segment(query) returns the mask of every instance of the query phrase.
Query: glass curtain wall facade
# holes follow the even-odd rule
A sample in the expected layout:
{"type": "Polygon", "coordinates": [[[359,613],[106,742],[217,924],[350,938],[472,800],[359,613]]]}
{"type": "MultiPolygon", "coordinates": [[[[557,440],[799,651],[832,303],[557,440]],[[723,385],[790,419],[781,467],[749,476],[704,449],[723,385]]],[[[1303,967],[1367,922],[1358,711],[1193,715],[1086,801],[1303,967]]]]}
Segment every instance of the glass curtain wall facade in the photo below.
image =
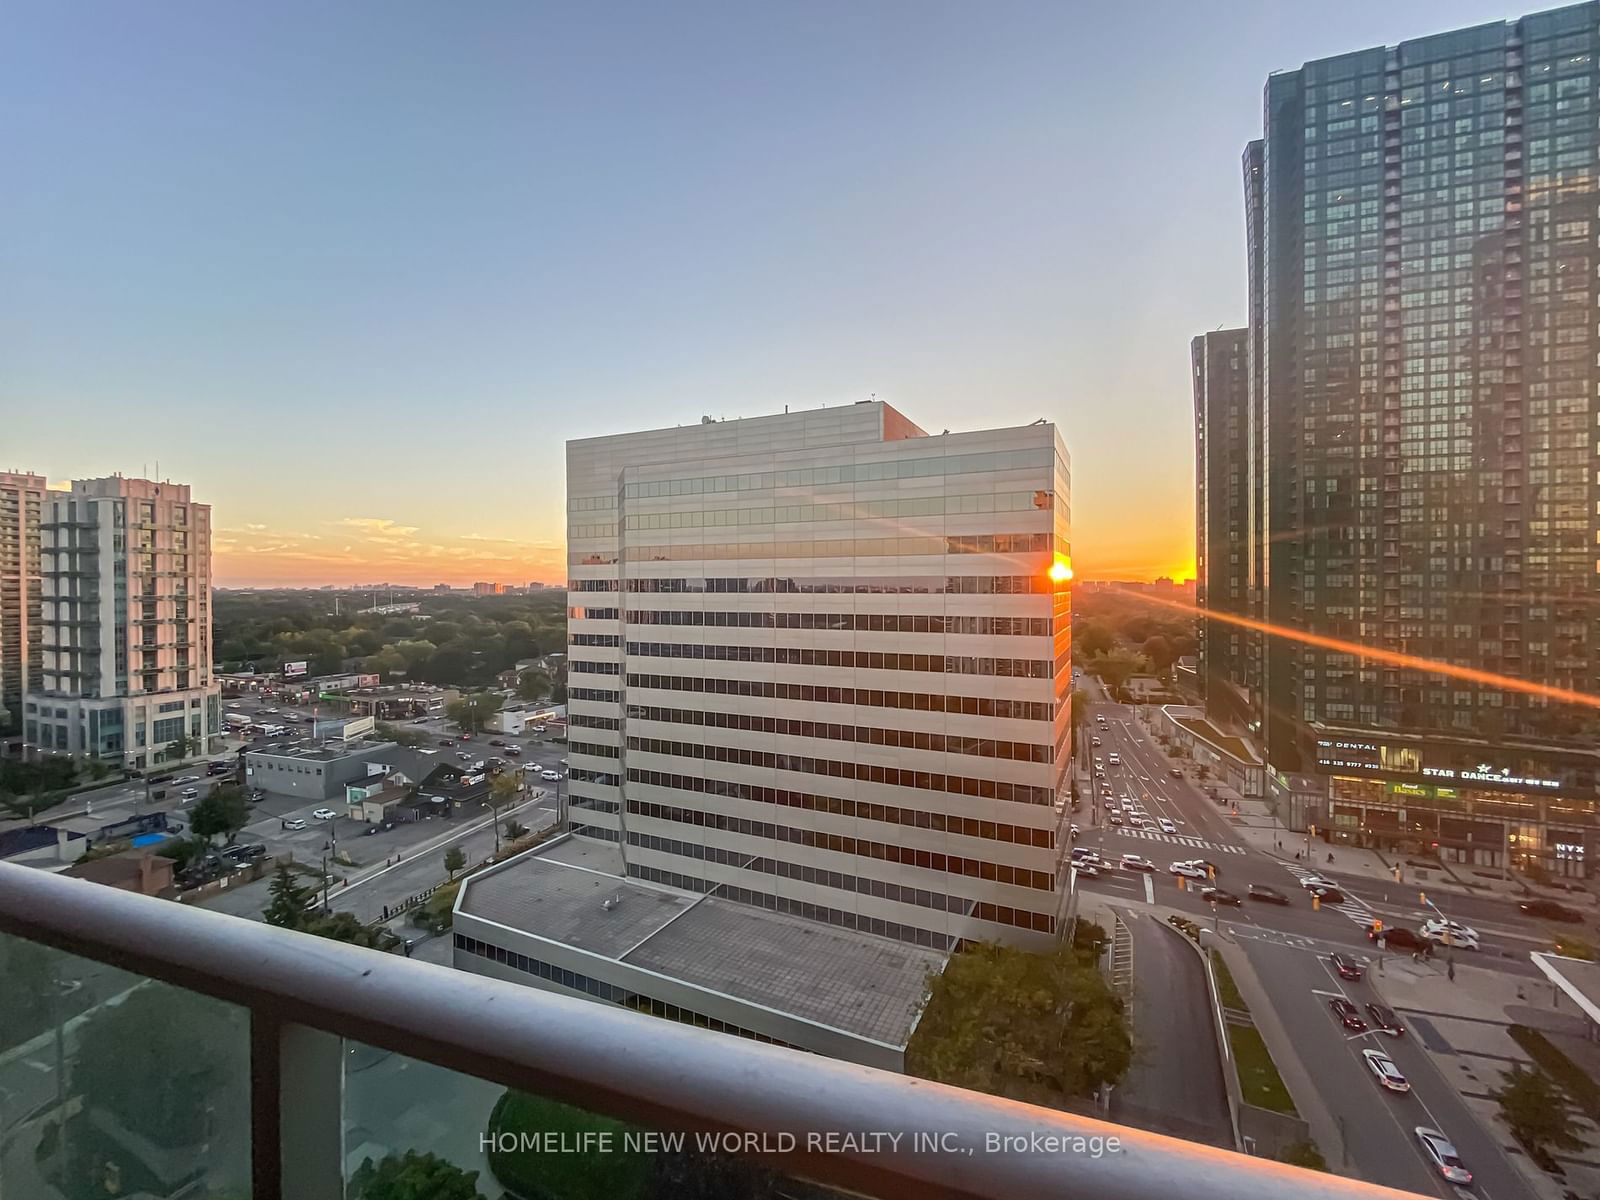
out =
{"type": "MultiPolygon", "coordinates": [[[[1251,416],[1249,405],[1249,342],[1246,328],[1205,333],[1190,344],[1196,438],[1197,556],[1196,603],[1208,612],[1254,617],[1252,566],[1251,416]]],[[[1238,625],[1209,617],[1200,623],[1199,668],[1207,711],[1228,718],[1230,725],[1250,724],[1260,699],[1258,635],[1238,625]]]]}
{"type": "Polygon", "coordinates": [[[876,403],[576,441],[568,443],[570,797],[575,832],[621,843],[629,874],[940,948],[964,937],[1047,942],[1062,909],[1070,687],[1069,478],[1066,453],[1053,425],[928,437],[888,405],[876,403]]]}
{"type": "MultiPolygon", "coordinates": [[[[1264,264],[1252,386],[1260,396],[1266,437],[1264,469],[1266,611],[1275,624],[1586,693],[1597,693],[1600,563],[1600,380],[1596,273],[1600,232],[1596,55],[1600,50],[1600,6],[1590,3],[1308,63],[1268,79],[1258,199],[1246,168],[1247,228],[1264,264]]],[[[1283,769],[1323,768],[1316,742],[1391,730],[1500,751],[1483,760],[1516,759],[1512,775],[1537,774],[1538,747],[1592,747],[1600,727],[1585,707],[1274,638],[1268,652],[1269,757],[1283,769]]],[[[1562,762],[1563,785],[1593,797],[1594,771],[1562,762]]]]}

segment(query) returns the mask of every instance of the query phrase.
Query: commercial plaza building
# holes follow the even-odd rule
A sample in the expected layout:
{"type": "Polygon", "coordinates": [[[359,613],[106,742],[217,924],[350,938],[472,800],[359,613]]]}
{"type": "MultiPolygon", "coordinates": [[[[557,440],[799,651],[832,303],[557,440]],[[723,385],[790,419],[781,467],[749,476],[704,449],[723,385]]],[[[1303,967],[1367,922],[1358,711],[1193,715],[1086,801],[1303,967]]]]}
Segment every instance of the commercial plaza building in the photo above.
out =
{"type": "Polygon", "coordinates": [[[968,937],[1048,944],[1066,902],[1063,871],[1070,664],[1069,476],[1066,453],[1053,425],[929,436],[885,403],[864,404],[574,441],[568,444],[570,798],[576,834],[619,843],[628,876],[940,949],[968,937]]]}
{"type": "Polygon", "coordinates": [[[219,689],[212,675],[211,535],[209,506],[192,502],[188,485],[116,477],[73,481],[70,492],[50,492],[42,514],[41,671],[24,699],[24,744],[41,750],[104,758],[142,769],[175,757],[175,746],[203,752],[219,732],[219,689]]]}
{"type": "Polygon", "coordinates": [[[40,475],[0,471],[0,732],[20,729],[23,696],[40,664],[39,610],[40,606],[40,516],[45,497],[46,479],[40,475]]]}
{"type": "MultiPolygon", "coordinates": [[[[1267,80],[1264,137],[1244,154],[1250,299],[1248,433],[1255,470],[1206,479],[1211,506],[1219,485],[1244,488],[1265,515],[1242,553],[1261,562],[1262,613],[1273,625],[1593,696],[1600,693],[1600,255],[1600,6],[1590,3],[1306,63],[1267,80]]],[[[1282,771],[1316,770],[1328,777],[1335,834],[1368,844],[1431,850],[1464,864],[1519,865],[1585,877],[1600,852],[1596,819],[1596,711],[1551,697],[1409,668],[1394,661],[1274,636],[1248,721],[1264,729],[1269,760],[1282,771]]]]}

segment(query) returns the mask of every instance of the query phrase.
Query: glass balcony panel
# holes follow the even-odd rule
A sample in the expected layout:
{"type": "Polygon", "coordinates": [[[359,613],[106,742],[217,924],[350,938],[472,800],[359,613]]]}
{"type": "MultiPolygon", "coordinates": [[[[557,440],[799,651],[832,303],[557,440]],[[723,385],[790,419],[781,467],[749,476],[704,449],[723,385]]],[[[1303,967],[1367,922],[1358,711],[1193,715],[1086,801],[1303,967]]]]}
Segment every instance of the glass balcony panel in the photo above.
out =
{"type": "MultiPolygon", "coordinates": [[[[470,1186],[482,1197],[549,1197],[564,1200],[668,1200],[678,1197],[717,1200],[825,1200],[860,1195],[802,1181],[766,1164],[730,1151],[739,1135],[696,1135],[649,1130],[549,1098],[529,1094],[349,1039],[344,1041],[344,1175],[348,1200],[394,1194],[386,1189],[397,1178],[428,1179],[441,1195],[472,1197],[463,1177],[472,1175],[470,1186]]],[[[767,1137],[766,1146],[781,1155],[791,1152],[778,1137],[767,1137]]]]}
{"type": "Polygon", "coordinates": [[[241,1008],[15,937],[0,933],[0,1196],[63,1200],[134,1196],[210,1196],[246,1200],[250,1195],[249,1017],[241,1008]]]}

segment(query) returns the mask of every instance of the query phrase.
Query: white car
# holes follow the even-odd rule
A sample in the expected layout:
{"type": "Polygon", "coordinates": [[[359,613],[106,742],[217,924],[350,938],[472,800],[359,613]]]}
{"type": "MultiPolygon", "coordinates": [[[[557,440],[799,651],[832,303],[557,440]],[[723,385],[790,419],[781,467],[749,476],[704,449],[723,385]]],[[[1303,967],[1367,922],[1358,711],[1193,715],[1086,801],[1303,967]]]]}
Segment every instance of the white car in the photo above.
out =
{"type": "Polygon", "coordinates": [[[336,819],[337,813],[334,809],[323,807],[315,810],[312,814],[313,818],[320,821],[324,821],[336,819]]]}
{"type": "Polygon", "coordinates": [[[1475,951],[1480,949],[1478,932],[1474,929],[1457,922],[1434,918],[1423,923],[1419,930],[1421,936],[1437,944],[1452,946],[1475,951]]]}
{"type": "Polygon", "coordinates": [[[1176,826],[1172,820],[1166,817],[1158,818],[1158,824],[1161,831],[1170,834],[1176,834],[1176,826]]]}
{"type": "Polygon", "coordinates": [[[1438,1130],[1419,1125],[1414,1132],[1426,1156],[1437,1171],[1446,1181],[1459,1186],[1470,1185],[1473,1178],[1452,1143],[1438,1130]]]}
{"type": "Polygon", "coordinates": [[[181,799],[185,801],[195,799],[199,796],[198,789],[194,787],[187,787],[182,790],[181,794],[181,799]]]}
{"type": "Polygon", "coordinates": [[[558,781],[562,778],[561,774],[558,770],[548,769],[540,771],[540,778],[544,781],[554,782],[558,781]]]}
{"type": "Polygon", "coordinates": [[[1300,879],[1301,886],[1308,891],[1320,889],[1335,889],[1339,886],[1333,881],[1314,874],[1300,879]]]}
{"type": "Polygon", "coordinates": [[[1191,860],[1172,862],[1169,866],[1169,872],[1175,876],[1181,876],[1193,879],[1207,879],[1208,875],[1205,867],[1191,860]]]}
{"type": "Polygon", "coordinates": [[[307,824],[305,820],[297,818],[285,820],[282,827],[286,830],[295,831],[307,829],[307,824]]]}
{"type": "Polygon", "coordinates": [[[1110,752],[1108,755],[1108,760],[1111,765],[1120,765],[1121,761],[1119,752],[1110,752]]]}
{"type": "Polygon", "coordinates": [[[1133,811],[1136,807],[1136,803],[1132,798],[1126,797],[1122,797],[1120,803],[1123,810],[1129,812],[1133,811]]]}
{"type": "Polygon", "coordinates": [[[1379,1050],[1367,1049],[1362,1051],[1363,1058],[1379,1085],[1388,1090],[1400,1093],[1409,1093],[1410,1087],[1409,1082],[1390,1058],[1379,1050]]]}
{"type": "Polygon", "coordinates": [[[1127,853],[1121,856],[1119,863],[1122,869],[1150,872],[1156,871],[1155,863],[1137,854],[1127,853]]]}

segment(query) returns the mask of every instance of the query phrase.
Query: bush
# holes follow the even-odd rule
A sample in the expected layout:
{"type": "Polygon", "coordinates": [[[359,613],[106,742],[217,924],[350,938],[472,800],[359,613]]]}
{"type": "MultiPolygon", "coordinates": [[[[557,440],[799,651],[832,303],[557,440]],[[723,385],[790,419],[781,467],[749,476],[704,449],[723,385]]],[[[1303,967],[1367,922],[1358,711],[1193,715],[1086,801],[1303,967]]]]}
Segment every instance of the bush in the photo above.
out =
{"type": "Polygon", "coordinates": [[[1567,957],[1591,961],[1595,961],[1595,949],[1593,945],[1582,938],[1567,934],[1559,934],[1555,943],[1557,953],[1567,957]]]}
{"type": "Polygon", "coordinates": [[[440,888],[412,912],[411,923],[435,935],[442,934],[451,928],[453,917],[453,906],[461,885],[460,880],[440,888]]]}
{"type": "Polygon", "coordinates": [[[1321,1150],[1308,1139],[1303,1139],[1287,1145],[1278,1156],[1278,1161],[1302,1167],[1326,1172],[1329,1168],[1321,1150]]]}
{"type": "Polygon", "coordinates": [[[491,1140],[488,1158],[491,1175],[511,1194],[527,1197],[559,1197],[563,1200],[632,1200],[644,1196],[651,1163],[648,1154],[624,1150],[623,1133],[631,1127],[621,1122],[551,1100],[509,1090],[496,1103],[486,1129],[491,1140]],[[506,1135],[506,1146],[529,1141],[529,1136],[558,1135],[577,1145],[579,1137],[593,1133],[611,1133],[612,1153],[542,1154],[531,1148],[501,1149],[499,1139],[506,1135]]]}

